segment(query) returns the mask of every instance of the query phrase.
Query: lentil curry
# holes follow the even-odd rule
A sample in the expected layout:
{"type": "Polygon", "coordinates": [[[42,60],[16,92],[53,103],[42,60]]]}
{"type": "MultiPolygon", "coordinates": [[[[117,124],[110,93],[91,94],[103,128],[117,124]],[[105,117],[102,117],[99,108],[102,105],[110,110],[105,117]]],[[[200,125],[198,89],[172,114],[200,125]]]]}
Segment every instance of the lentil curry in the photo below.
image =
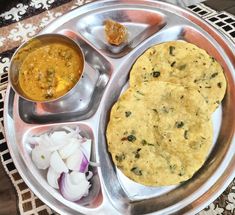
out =
{"type": "Polygon", "coordinates": [[[45,101],[55,99],[67,93],[77,82],[79,80],[82,73],[83,66],[83,62],[82,57],[77,50],[73,48],[69,45],[65,43],[54,42],[46,45],[42,47],[36,49],[27,55],[22,64],[19,71],[19,84],[21,89],[26,96],[27,97],[35,101],[45,101]]]}

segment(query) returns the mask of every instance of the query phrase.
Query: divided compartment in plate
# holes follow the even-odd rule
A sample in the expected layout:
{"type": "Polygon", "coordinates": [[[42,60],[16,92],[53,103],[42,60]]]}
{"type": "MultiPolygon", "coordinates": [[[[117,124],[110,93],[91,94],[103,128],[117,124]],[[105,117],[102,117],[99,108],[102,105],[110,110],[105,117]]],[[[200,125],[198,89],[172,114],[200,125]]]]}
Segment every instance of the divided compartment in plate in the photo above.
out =
{"type": "Polygon", "coordinates": [[[165,15],[159,12],[152,10],[136,8],[134,9],[120,8],[112,9],[114,8],[104,11],[100,10],[95,13],[86,14],[81,17],[77,23],[77,29],[83,37],[90,41],[96,48],[103,52],[107,55],[113,58],[118,58],[122,57],[128,53],[133,49],[139,44],[152,35],[157,32],[161,29],[166,25],[165,15]],[[104,31],[105,21],[109,19],[113,20],[125,26],[127,30],[127,38],[123,43],[118,46],[113,45],[109,44],[105,36],[105,29],[104,31]]]}
{"type": "Polygon", "coordinates": [[[110,78],[113,69],[111,63],[101,54],[95,49],[87,43],[77,34],[69,30],[64,30],[59,32],[60,33],[72,39],[79,44],[84,54],[85,60],[84,72],[76,87],[77,91],[72,96],[73,101],[71,105],[65,104],[64,105],[62,100],[59,105],[61,109],[57,109],[58,103],[48,103],[44,105],[43,103],[35,103],[19,98],[19,113],[22,120],[28,123],[39,123],[62,122],[67,121],[82,120],[90,117],[97,109],[99,104],[105,88],[110,78]]]}
{"type": "MultiPolygon", "coordinates": [[[[186,199],[193,195],[196,192],[206,192],[203,188],[206,183],[208,187],[212,185],[208,181],[218,177],[219,168],[228,149],[230,143],[223,138],[225,132],[230,136],[233,135],[233,129],[229,125],[230,121],[228,116],[232,113],[232,109],[229,104],[231,100],[229,90],[227,88],[227,92],[222,103],[212,116],[214,131],[213,135],[214,135],[212,146],[204,165],[197,171],[191,179],[179,185],[162,187],[150,187],[141,185],[129,179],[118,169],[113,164],[112,159],[108,151],[105,136],[100,135],[99,138],[100,147],[98,148],[99,152],[102,174],[105,174],[104,180],[105,186],[114,205],[117,201],[116,207],[123,210],[121,202],[129,201],[131,206],[131,213],[136,214],[148,213],[165,209],[175,204],[181,200],[186,199]],[[117,198],[115,195],[114,190],[122,194],[117,198]],[[111,184],[109,180],[105,179],[109,177],[113,179],[111,184]],[[107,169],[111,170],[108,174],[103,171],[107,169]],[[105,157],[101,156],[103,154],[109,154],[109,156],[105,157]]],[[[106,102],[103,107],[100,124],[100,133],[105,134],[111,108],[123,91],[122,89],[126,89],[128,85],[129,72],[133,64],[140,55],[149,48],[154,45],[173,40],[181,40],[192,43],[205,50],[221,64],[228,82],[232,82],[231,77],[232,72],[226,61],[227,57],[221,49],[215,42],[212,37],[208,36],[206,32],[200,32],[197,28],[186,25],[179,25],[175,26],[170,26],[163,29],[155,35],[137,47],[123,64],[119,71],[111,81],[109,86],[113,88],[107,88],[107,90],[104,98],[106,102]],[[116,89],[115,93],[112,89],[116,89]]]]}
{"type": "Polygon", "coordinates": [[[88,181],[91,183],[91,187],[89,189],[89,194],[85,197],[84,197],[76,203],[74,203],[64,199],[57,189],[52,188],[48,183],[46,178],[47,170],[41,170],[36,167],[31,158],[31,154],[32,150],[35,145],[32,143],[30,143],[30,137],[35,136],[54,131],[67,131],[63,127],[65,126],[74,129],[78,126],[80,130],[80,134],[81,136],[92,140],[91,147],[91,154],[90,161],[96,162],[94,138],[93,132],[91,128],[87,125],[82,123],[73,123],[71,124],[63,124],[45,125],[37,127],[34,127],[26,132],[22,138],[23,150],[22,154],[24,159],[27,164],[29,170],[40,184],[44,188],[49,192],[58,200],[66,204],[70,204],[73,207],[80,206],[93,209],[99,207],[103,201],[103,197],[97,167],[89,166],[88,170],[93,172],[93,177],[88,181]]]}

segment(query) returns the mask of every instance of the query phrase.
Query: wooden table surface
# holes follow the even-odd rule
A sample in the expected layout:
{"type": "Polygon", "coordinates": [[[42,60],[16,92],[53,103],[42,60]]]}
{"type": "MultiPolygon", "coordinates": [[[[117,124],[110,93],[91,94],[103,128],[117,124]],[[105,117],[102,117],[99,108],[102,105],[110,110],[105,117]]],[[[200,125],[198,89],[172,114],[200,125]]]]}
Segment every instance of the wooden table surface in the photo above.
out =
{"type": "Polygon", "coordinates": [[[9,177],[7,175],[1,162],[0,163],[0,215],[14,215],[19,214],[17,210],[17,195],[15,190],[11,182],[9,177]]]}

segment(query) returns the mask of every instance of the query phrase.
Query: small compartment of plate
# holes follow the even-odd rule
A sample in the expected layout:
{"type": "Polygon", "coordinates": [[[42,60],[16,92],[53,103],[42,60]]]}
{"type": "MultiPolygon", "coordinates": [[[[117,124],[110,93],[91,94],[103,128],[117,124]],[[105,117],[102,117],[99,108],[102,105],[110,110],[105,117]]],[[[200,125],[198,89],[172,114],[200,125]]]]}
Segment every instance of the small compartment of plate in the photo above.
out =
{"type": "Polygon", "coordinates": [[[161,13],[154,10],[145,10],[137,8],[135,9],[126,9],[119,8],[113,9],[87,14],[81,17],[77,23],[77,29],[83,37],[87,39],[96,46],[96,48],[103,52],[107,55],[113,58],[120,58],[128,53],[144,40],[149,37],[163,28],[166,24],[165,16],[161,13]],[[112,45],[107,42],[105,35],[104,24],[105,26],[105,20],[109,19],[113,20],[125,26],[127,30],[127,39],[123,43],[118,46],[112,45]]]}
{"type": "Polygon", "coordinates": [[[88,170],[92,172],[93,174],[92,178],[89,181],[91,185],[89,189],[89,194],[78,201],[76,203],[65,200],[58,190],[50,186],[47,181],[47,170],[49,169],[44,170],[38,169],[33,162],[31,157],[32,149],[36,146],[30,142],[30,137],[52,132],[55,131],[68,131],[63,127],[67,127],[75,130],[78,126],[80,131],[79,133],[81,136],[92,140],[91,147],[91,152],[90,161],[96,162],[95,150],[94,137],[92,130],[88,125],[80,123],[75,124],[48,125],[37,127],[32,128],[25,133],[22,138],[22,143],[21,154],[24,160],[27,164],[29,170],[35,178],[40,184],[44,188],[54,196],[54,198],[71,205],[72,203],[74,207],[79,206],[89,208],[95,208],[101,205],[103,201],[103,197],[101,189],[100,181],[97,168],[89,165],[88,170]]]}
{"type": "Polygon", "coordinates": [[[57,108],[56,104],[52,103],[48,103],[45,105],[42,103],[33,103],[20,98],[19,99],[19,114],[22,120],[28,123],[40,123],[61,122],[70,121],[81,120],[85,119],[89,117],[96,111],[105,88],[110,78],[112,71],[112,66],[106,58],[99,53],[74,32],[68,30],[64,30],[59,33],[66,35],[71,38],[79,44],[84,54],[85,60],[84,74],[83,74],[81,82],[82,84],[78,83],[77,92],[74,93],[73,96],[75,103],[70,106],[66,105],[60,104],[60,109],[57,108]]]}

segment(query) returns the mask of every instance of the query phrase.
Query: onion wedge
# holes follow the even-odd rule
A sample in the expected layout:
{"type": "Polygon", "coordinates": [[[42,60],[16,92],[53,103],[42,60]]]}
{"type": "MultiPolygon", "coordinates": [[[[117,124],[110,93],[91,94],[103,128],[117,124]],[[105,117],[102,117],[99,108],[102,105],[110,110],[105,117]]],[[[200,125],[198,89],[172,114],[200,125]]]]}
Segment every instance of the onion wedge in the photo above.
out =
{"type": "Polygon", "coordinates": [[[56,172],[60,174],[61,173],[65,172],[66,174],[68,171],[68,169],[64,162],[59,155],[57,151],[56,151],[52,153],[50,161],[50,165],[56,172]]]}
{"type": "Polygon", "coordinates": [[[77,149],[73,154],[66,159],[66,163],[67,167],[71,170],[78,171],[83,173],[87,171],[88,169],[89,162],[85,155],[84,154],[80,149],[77,149]]]}
{"type": "MultiPolygon", "coordinates": [[[[67,142],[66,141],[56,142],[58,141],[53,141],[53,140],[47,133],[40,136],[32,137],[31,136],[31,141],[35,141],[34,142],[38,143],[38,145],[47,150],[53,152],[59,149],[64,146],[67,142]]],[[[58,137],[54,138],[57,139],[57,138],[58,137]]]]}
{"type": "Polygon", "coordinates": [[[91,150],[91,139],[85,139],[85,140],[81,145],[81,149],[88,160],[90,160],[91,150]]]}
{"type": "Polygon", "coordinates": [[[40,169],[46,169],[48,168],[50,164],[51,152],[46,150],[43,148],[39,146],[35,146],[32,151],[32,160],[39,170],[40,169]]]}
{"type": "Polygon", "coordinates": [[[80,149],[80,142],[79,140],[75,138],[71,138],[68,143],[68,144],[62,147],[59,151],[59,153],[62,159],[66,159],[67,158],[75,152],[73,151],[76,151],[79,147],[80,149]]]}
{"type": "Polygon", "coordinates": [[[58,181],[59,181],[59,188],[60,192],[64,198],[70,201],[77,201],[81,199],[84,196],[88,195],[90,184],[87,180],[85,174],[83,173],[73,171],[72,173],[62,173],[58,181]]]}
{"type": "Polygon", "coordinates": [[[51,167],[49,167],[47,174],[47,180],[48,184],[54,188],[59,189],[58,180],[60,176],[60,173],[58,173],[51,167]]]}

